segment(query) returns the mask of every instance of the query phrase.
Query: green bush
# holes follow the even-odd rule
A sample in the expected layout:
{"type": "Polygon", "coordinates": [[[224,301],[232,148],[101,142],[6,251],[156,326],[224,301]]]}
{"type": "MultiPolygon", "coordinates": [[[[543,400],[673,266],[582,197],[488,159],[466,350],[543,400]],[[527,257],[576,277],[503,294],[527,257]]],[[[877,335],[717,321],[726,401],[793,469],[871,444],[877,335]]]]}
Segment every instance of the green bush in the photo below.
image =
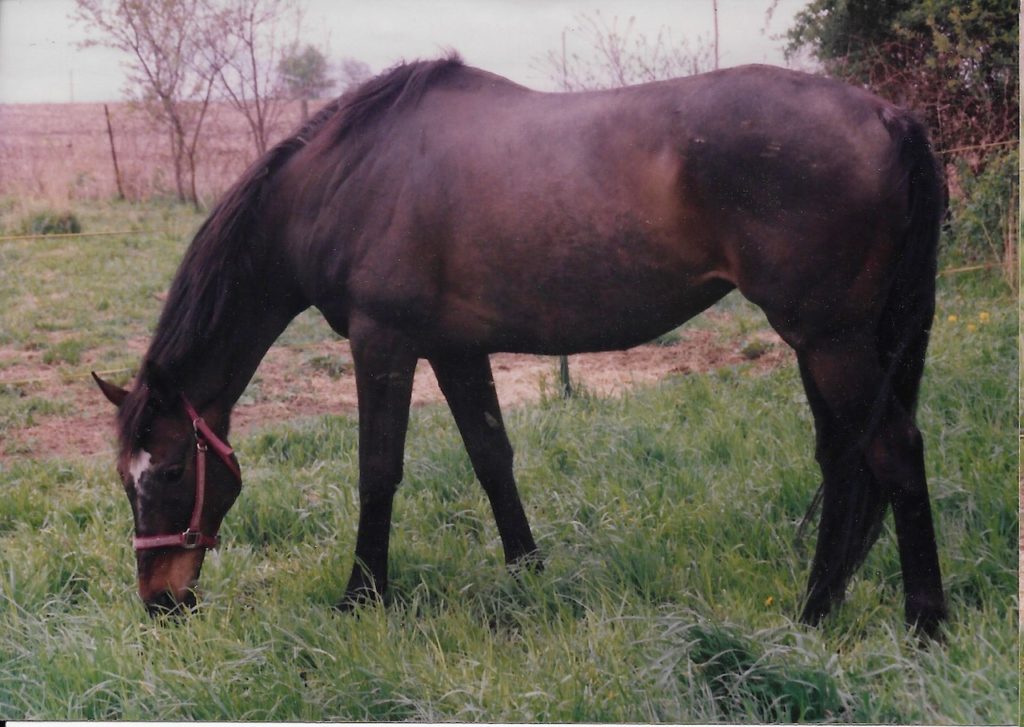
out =
{"type": "Polygon", "coordinates": [[[27,234],[41,234],[45,235],[75,233],[81,232],[82,228],[76,215],[70,212],[58,212],[50,210],[44,210],[34,214],[23,223],[23,231],[27,234]]]}
{"type": "Polygon", "coordinates": [[[1011,214],[1016,212],[1018,195],[1017,183],[1018,151],[1014,150],[991,157],[981,172],[975,175],[964,162],[956,163],[956,173],[962,189],[950,201],[950,223],[944,239],[944,252],[947,264],[1001,263],[1005,260],[1008,244],[1014,245],[1018,231],[1008,229],[1011,214]]]}

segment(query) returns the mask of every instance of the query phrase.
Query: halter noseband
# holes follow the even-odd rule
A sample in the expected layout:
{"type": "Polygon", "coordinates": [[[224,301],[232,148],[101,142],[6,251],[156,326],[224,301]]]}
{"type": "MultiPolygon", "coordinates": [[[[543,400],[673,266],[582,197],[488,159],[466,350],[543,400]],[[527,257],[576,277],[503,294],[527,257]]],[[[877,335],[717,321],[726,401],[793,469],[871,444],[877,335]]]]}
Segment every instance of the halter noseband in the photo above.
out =
{"type": "Polygon", "coordinates": [[[221,460],[241,485],[241,472],[230,446],[217,436],[183,394],[182,399],[185,410],[191,420],[196,440],[196,483],[195,500],[188,528],[181,533],[147,536],[135,536],[133,541],[135,550],[141,550],[170,547],[178,547],[189,550],[198,548],[209,549],[216,548],[220,542],[217,533],[205,534],[200,531],[200,524],[205,497],[206,481],[206,454],[210,449],[221,460]]]}

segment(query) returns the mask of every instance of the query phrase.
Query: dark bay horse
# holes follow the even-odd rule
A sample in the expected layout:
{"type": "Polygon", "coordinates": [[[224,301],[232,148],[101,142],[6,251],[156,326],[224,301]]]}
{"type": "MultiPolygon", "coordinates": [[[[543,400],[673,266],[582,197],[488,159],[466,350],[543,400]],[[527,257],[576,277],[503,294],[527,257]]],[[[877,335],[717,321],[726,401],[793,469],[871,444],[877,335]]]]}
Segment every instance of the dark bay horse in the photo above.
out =
{"type": "Polygon", "coordinates": [[[203,558],[242,485],[237,463],[226,442],[231,411],[271,344],[298,313],[313,305],[351,345],[359,400],[359,517],[353,570],[342,603],[351,606],[385,592],[392,500],[400,481],[414,367],[422,357],[432,365],[492,508],[508,563],[535,560],[537,549],[513,479],[513,454],[503,424],[487,355],[501,351],[561,354],[625,348],[647,341],[700,313],[734,288],[762,308],[774,329],[794,348],[816,427],[816,455],[824,477],[819,532],[802,619],[814,624],[842,599],[847,582],[874,542],[887,508],[894,511],[908,623],[932,634],[946,614],[915,407],[934,307],[937,236],[946,198],[940,172],[921,125],[903,111],[865,92],[827,79],[769,67],[753,66],[615,90],[570,94],[537,93],[452,59],[399,65],[332,103],[254,164],[220,201],[195,237],[182,262],[132,391],[98,382],[119,413],[119,471],[134,513],[140,595],[152,612],[190,606],[203,558]]]}

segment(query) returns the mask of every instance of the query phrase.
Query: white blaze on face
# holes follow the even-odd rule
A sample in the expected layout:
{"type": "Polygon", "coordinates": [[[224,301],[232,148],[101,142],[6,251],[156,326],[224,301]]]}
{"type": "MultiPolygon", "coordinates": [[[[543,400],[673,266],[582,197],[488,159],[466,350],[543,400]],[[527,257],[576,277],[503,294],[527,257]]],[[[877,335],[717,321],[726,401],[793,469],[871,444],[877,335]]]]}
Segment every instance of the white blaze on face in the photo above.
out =
{"type": "MultiPolygon", "coordinates": [[[[141,490],[141,481],[144,474],[148,471],[151,461],[151,454],[145,450],[140,450],[132,459],[129,466],[129,473],[137,492],[141,490]]],[[[141,518],[142,502],[142,498],[136,498],[137,515],[141,518]]]]}
{"type": "Polygon", "coordinates": [[[130,462],[129,472],[133,479],[134,484],[138,486],[144,473],[149,469],[151,458],[150,453],[145,450],[140,450],[130,462]]]}

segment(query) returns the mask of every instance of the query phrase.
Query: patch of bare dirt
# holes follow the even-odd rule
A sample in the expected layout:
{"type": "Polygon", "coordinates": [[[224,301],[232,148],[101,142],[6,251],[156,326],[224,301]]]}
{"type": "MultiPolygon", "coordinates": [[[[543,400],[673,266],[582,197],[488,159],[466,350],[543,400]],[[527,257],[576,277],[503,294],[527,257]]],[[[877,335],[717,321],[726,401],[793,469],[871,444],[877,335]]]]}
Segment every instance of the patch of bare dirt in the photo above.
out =
{"type": "MultiPolygon", "coordinates": [[[[331,413],[353,413],[356,408],[356,391],[347,342],[329,342],[300,348],[278,347],[271,349],[233,415],[233,432],[242,434],[272,422],[331,413]]],[[[752,359],[742,353],[740,341],[709,330],[682,331],[680,339],[671,345],[646,345],[623,351],[573,355],[569,358],[572,380],[597,396],[616,396],[636,385],[653,383],[671,374],[699,373],[748,362],[753,372],[764,372],[791,360],[787,347],[771,332],[758,333],[755,338],[765,344],[763,353],[752,359]]],[[[25,387],[28,395],[62,401],[62,414],[36,415],[34,425],[13,432],[13,440],[0,447],[0,458],[72,456],[111,454],[113,450],[112,409],[88,378],[62,382],[56,374],[40,373],[39,362],[25,358],[0,369],[0,384],[33,378],[25,387]]],[[[554,357],[498,353],[490,358],[500,401],[507,408],[538,400],[545,389],[552,396],[558,389],[558,363],[554,357]]],[[[413,406],[444,401],[429,365],[424,360],[417,369],[413,393],[413,406]]],[[[143,342],[131,341],[132,347],[141,349],[143,342]]]]}

